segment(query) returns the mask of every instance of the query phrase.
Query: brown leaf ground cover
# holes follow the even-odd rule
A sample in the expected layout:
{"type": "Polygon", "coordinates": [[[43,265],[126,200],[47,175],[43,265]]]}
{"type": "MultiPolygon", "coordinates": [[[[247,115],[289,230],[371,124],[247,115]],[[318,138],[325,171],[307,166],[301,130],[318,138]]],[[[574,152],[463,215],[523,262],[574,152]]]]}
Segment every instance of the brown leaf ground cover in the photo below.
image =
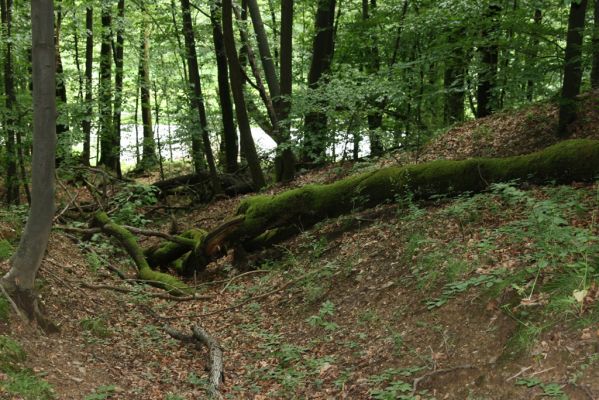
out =
{"type": "MultiPolygon", "coordinates": [[[[250,256],[251,273],[236,270],[230,255],[211,265],[207,273],[188,282],[212,300],[177,302],[148,296],[158,290],[123,281],[105,267],[110,264],[133,278],[133,265],[116,245],[99,236],[82,246],[63,233],[54,231],[40,275],[40,291],[47,314],[61,327],[59,334],[45,335],[13,316],[0,321],[0,334],[17,340],[28,354],[21,366],[53,385],[56,399],[206,399],[208,353],[171,339],[164,331],[165,325],[184,331],[198,323],[220,341],[225,353],[224,398],[235,399],[511,399],[551,398],[590,399],[599,397],[599,297],[597,286],[590,285],[579,302],[574,295],[582,282],[572,271],[591,270],[597,262],[599,193],[597,184],[542,188],[505,185],[479,196],[414,203],[408,197],[389,204],[327,221],[270,250],[250,256]],[[85,288],[83,284],[133,288],[132,294],[85,288]]],[[[551,104],[541,105],[468,123],[439,137],[419,156],[420,160],[525,153],[554,143],[549,132],[556,114],[551,104]]],[[[193,210],[176,210],[177,228],[214,227],[234,211],[240,199],[227,199],[193,210]]],[[[331,166],[302,176],[294,185],[331,181],[360,169],[379,167],[372,164],[331,166]]],[[[585,97],[584,118],[575,134],[583,136],[597,136],[597,97],[585,97]]],[[[4,218],[0,226],[0,239],[15,240],[20,220],[4,218]]],[[[10,393],[10,374],[0,373],[0,399],[28,398],[10,393]]],[[[167,219],[152,228],[168,230],[167,219]]],[[[380,163],[397,162],[394,156],[380,163]]],[[[289,187],[273,187],[273,193],[289,187]]]]}

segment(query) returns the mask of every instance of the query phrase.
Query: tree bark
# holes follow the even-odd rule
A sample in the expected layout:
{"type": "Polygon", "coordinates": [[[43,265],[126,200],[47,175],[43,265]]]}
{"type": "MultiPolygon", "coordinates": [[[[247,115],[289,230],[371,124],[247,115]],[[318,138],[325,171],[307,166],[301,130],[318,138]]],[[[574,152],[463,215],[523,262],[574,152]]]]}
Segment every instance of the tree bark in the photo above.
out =
{"type": "Polygon", "coordinates": [[[34,111],[33,126],[32,191],[32,201],[27,222],[23,231],[19,245],[12,260],[10,270],[2,279],[0,283],[15,295],[17,299],[25,301],[20,304],[31,319],[37,317],[37,306],[34,286],[34,282],[47,246],[54,215],[54,180],[56,133],[56,93],[55,76],[56,72],[54,38],[54,18],[53,2],[49,0],[32,0],[31,4],[33,84],[33,107],[34,111]]]}
{"type": "Polygon", "coordinates": [[[444,120],[445,124],[450,125],[464,121],[465,80],[466,68],[466,53],[459,42],[459,38],[465,34],[465,29],[459,29],[449,36],[449,41],[452,46],[450,50],[451,54],[446,56],[444,76],[445,99],[444,106],[444,120]]]}
{"type": "MultiPolygon", "coordinates": [[[[377,74],[380,68],[380,57],[376,33],[372,32],[368,22],[370,18],[370,13],[375,11],[377,5],[376,0],[367,0],[362,0],[362,18],[370,40],[367,46],[366,57],[367,62],[366,69],[368,74],[377,74]]],[[[383,119],[383,115],[381,111],[383,107],[383,102],[375,99],[370,99],[369,101],[374,110],[368,113],[367,117],[369,132],[368,132],[370,143],[371,156],[378,157],[382,155],[384,150],[383,144],[381,138],[381,132],[383,119]]]]}
{"type": "MultiPolygon", "coordinates": [[[[55,43],[56,71],[56,96],[58,100],[57,106],[59,110],[62,108],[61,117],[65,120],[67,116],[65,112],[67,103],[67,91],[60,49],[60,43],[62,23],[62,0],[56,1],[55,43]]],[[[57,118],[56,131],[58,142],[56,154],[57,156],[56,161],[58,165],[71,158],[71,150],[72,144],[69,135],[69,125],[64,121],[59,121],[57,118]]]]}
{"type": "Polygon", "coordinates": [[[194,130],[192,137],[192,148],[195,171],[201,170],[201,153],[200,146],[203,141],[203,148],[211,177],[214,193],[221,193],[222,189],[219,184],[216,166],[210,142],[208,130],[208,125],[197,60],[197,54],[195,44],[195,38],[191,16],[190,5],[190,0],[181,0],[181,4],[183,20],[183,29],[189,73],[191,88],[191,100],[192,108],[197,111],[199,119],[199,126],[200,136],[198,137],[194,130]]]}
{"type": "Polygon", "coordinates": [[[579,2],[572,1],[570,8],[564,64],[564,77],[560,101],[558,129],[557,136],[563,138],[569,137],[568,126],[576,120],[577,116],[577,107],[576,98],[580,92],[582,76],[582,47],[585,19],[586,11],[588,0],[582,0],[579,2]]]}
{"type": "Polygon", "coordinates": [[[238,157],[239,153],[238,148],[237,132],[234,119],[233,108],[230,90],[228,67],[220,16],[220,7],[215,4],[211,6],[211,19],[213,34],[213,40],[217,64],[217,69],[218,87],[222,120],[223,128],[223,136],[225,159],[225,171],[229,173],[235,173],[238,169],[238,157]]]}
{"type": "MultiPolygon", "coordinates": [[[[329,72],[331,66],[334,47],[334,24],[336,0],[318,0],[318,4],[315,19],[315,35],[313,41],[312,59],[308,76],[308,85],[310,89],[317,89],[321,83],[321,78],[329,72]]],[[[327,129],[328,119],[325,113],[317,110],[313,110],[306,114],[304,121],[304,138],[302,159],[306,162],[313,162],[325,157],[328,144],[328,134],[327,129]]]]}
{"type": "Polygon", "coordinates": [[[81,156],[81,160],[83,165],[89,166],[90,162],[91,123],[93,111],[93,106],[92,102],[93,96],[92,82],[93,64],[93,7],[89,5],[86,9],[86,39],[85,62],[85,113],[81,123],[84,136],[83,151],[81,156]]]}
{"type": "MultiPolygon", "coordinates": [[[[531,39],[530,44],[529,56],[527,60],[528,73],[532,74],[531,70],[535,70],[535,64],[537,63],[537,59],[539,42],[538,36],[534,35],[531,39]]],[[[532,77],[527,80],[526,93],[526,97],[529,102],[532,102],[534,98],[534,91],[535,81],[532,77]]],[[[534,20],[535,28],[540,27],[542,22],[543,14],[541,9],[535,9],[534,16],[534,20]]]]}
{"type": "Polygon", "coordinates": [[[251,132],[243,90],[243,80],[241,66],[239,60],[235,43],[233,27],[233,16],[231,0],[224,0],[222,4],[223,31],[224,41],[229,67],[231,86],[240,134],[241,150],[247,161],[251,176],[256,189],[262,188],[265,184],[263,173],[261,169],[253,138],[251,132]]]}
{"type": "Polygon", "coordinates": [[[591,81],[591,85],[593,89],[599,88],[599,0],[595,0],[594,5],[594,14],[593,18],[594,24],[594,28],[592,44],[592,62],[591,81]]]}
{"type": "Polygon", "coordinates": [[[497,104],[495,92],[497,83],[498,62],[499,56],[499,48],[497,42],[497,38],[499,27],[499,22],[498,17],[501,10],[501,6],[492,2],[484,14],[483,19],[484,26],[481,37],[482,43],[479,51],[481,55],[482,68],[479,74],[479,79],[477,91],[477,118],[481,118],[489,115],[497,108],[497,104]]]}
{"type": "Polygon", "coordinates": [[[157,162],[156,145],[153,132],[151,103],[149,61],[149,49],[148,32],[145,28],[142,33],[140,51],[140,56],[138,72],[139,85],[141,104],[141,108],[143,131],[142,156],[141,165],[137,165],[139,170],[143,170],[155,166],[157,162]]]}
{"type": "Polygon", "coordinates": [[[100,54],[99,103],[100,125],[99,129],[100,141],[100,156],[99,165],[103,165],[114,172],[118,171],[119,157],[119,148],[115,144],[113,121],[112,84],[112,53],[111,49],[112,39],[112,14],[111,5],[109,1],[102,2],[101,18],[102,32],[101,36],[102,38],[100,54]]]}
{"type": "Polygon", "coordinates": [[[113,122],[112,122],[114,131],[113,136],[114,144],[118,150],[119,157],[117,159],[115,172],[120,179],[122,176],[120,158],[121,126],[121,118],[123,99],[123,64],[124,50],[125,0],[119,0],[117,6],[118,14],[117,12],[116,35],[116,40],[114,60],[115,60],[115,92],[113,114],[113,122]]]}
{"type": "Polygon", "coordinates": [[[5,98],[5,103],[7,111],[6,122],[6,149],[5,168],[6,174],[5,183],[6,189],[5,200],[6,204],[19,204],[19,181],[17,173],[17,157],[15,141],[16,133],[15,129],[16,121],[16,100],[12,50],[12,0],[0,0],[2,23],[5,28],[6,41],[5,48],[4,72],[5,98]]]}

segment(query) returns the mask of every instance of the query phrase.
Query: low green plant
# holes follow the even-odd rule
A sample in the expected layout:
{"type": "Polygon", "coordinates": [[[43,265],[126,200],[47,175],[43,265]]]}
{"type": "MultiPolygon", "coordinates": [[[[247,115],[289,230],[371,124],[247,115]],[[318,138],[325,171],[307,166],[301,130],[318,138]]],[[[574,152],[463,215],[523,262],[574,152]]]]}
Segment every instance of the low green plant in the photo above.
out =
{"type": "Polygon", "coordinates": [[[4,239],[3,239],[1,240],[0,241],[0,262],[9,259],[12,255],[14,251],[12,244],[8,241],[4,239]]]}
{"type": "Polygon", "coordinates": [[[10,304],[6,298],[1,294],[0,295],[0,322],[3,322],[8,321],[10,313],[10,304]]]}
{"type": "Polygon", "coordinates": [[[11,398],[16,398],[24,400],[52,400],[57,398],[51,385],[44,380],[39,378],[30,371],[28,370],[23,370],[21,371],[10,371],[6,374],[8,379],[0,382],[0,392],[4,392],[17,397],[8,397],[11,398]]]}
{"type": "Polygon", "coordinates": [[[92,335],[98,338],[106,338],[111,336],[111,332],[106,323],[102,318],[97,317],[95,318],[85,318],[80,321],[80,325],[82,329],[88,332],[92,335]]]}
{"type": "Polygon", "coordinates": [[[321,304],[318,314],[307,317],[306,321],[308,324],[314,327],[318,326],[323,328],[327,331],[334,331],[339,329],[339,325],[326,319],[335,315],[335,304],[328,300],[321,304]]]}
{"type": "Polygon", "coordinates": [[[94,392],[84,397],[84,400],[103,400],[108,399],[113,395],[116,393],[116,386],[114,385],[109,385],[105,386],[100,386],[94,390],[94,392]]]}
{"type": "Polygon", "coordinates": [[[538,387],[543,391],[542,397],[548,397],[555,398],[561,400],[567,400],[570,398],[562,391],[563,386],[557,383],[544,383],[537,378],[533,377],[531,378],[521,378],[516,381],[516,385],[525,386],[529,388],[538,387]]]}
{"type": "Polygon", "coordinates": [[[21,345],[16,341],[10,337],[4,335],[0,335],[0,370],[3,371],[18,370],[17,364],[26,361],[26,354],[21,345]]]}

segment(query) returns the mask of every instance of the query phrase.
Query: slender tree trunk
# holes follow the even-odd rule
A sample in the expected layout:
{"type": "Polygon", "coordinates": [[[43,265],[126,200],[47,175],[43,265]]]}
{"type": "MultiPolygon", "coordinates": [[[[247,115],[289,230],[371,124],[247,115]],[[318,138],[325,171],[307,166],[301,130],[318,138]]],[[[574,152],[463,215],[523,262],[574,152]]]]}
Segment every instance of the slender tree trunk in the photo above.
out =
{"type": "Polygon", "coordinates": [[[224,42],[228,60],[231,83],[231,87],[235,104],[235,109],[240,132],[240,139],[242,152],[247,161],[255,188],[260,189],[265,185],[265,181],[251,132],[251,128],[249,123],[243,90],[243,80],[241,66],[238,56],[234,38],[233,23],[232,0],[224,0],[222,4],[222,17],[224,42]]]}
{"type": "MultiPolygon", "coordinates": [[[[62,0],[58,0],[56,3],[55,41],[56,79],[56,94],[58,101],[58,106],[62,120],[66,117],[65,113],[67,102],[67,91],[62,62],[60,48],[60,43],[62,23],[62,0]]],[[[56,133],[58,138],[57,155],[57,166],[71,158],[71,150],[72,144],[69,135],[69,127],[67,123],[63,121],[57,121],[56,128],[56,133]]]]}
{"type": "Polygon", "coordinates": [[[450,49],[451,54],[446,57],[444,76],[445,99],[444,106],[444,121],[446,125],[455,124],[464,120],[465,82],[466,66],[467,62],[466,57],[466,53],[459,41],[459,37],[462,37],[465,33],[465,29],[459,29],[454,34],[449,36],[449,43],[456,43],[455,47],[450,49]]]}
{"type": "MultiPolygon", "coordinates": [[[[312,59],[308,76],[308,85],[310,89],[316,89],[321,83],[321,78],[329,72],[331,66],[334,47],[334,23],[336,0],[318,0],[318,6],[315,19],[315,35],[313,41],[312,59]]],[[[315,161],[325,157],[328,144],[327,125],[328,122],[327,115],[321,111],[314,110],[307,113],[304,122],[304,135],[303,152],[302,157],[304,161],[315,161]]]]}
{"type": "MultiPolygon", "coordinates": [[[[531,75],[531,78],[527,79],[526,92],[526,97],[529,102],[532,102],[534,98],[534,91],[535,81],[532,77],[532,73],[529,71],[535,70],[537,60],[539,41],[538,36],[534,35],[530,41],[530,45],[529,56],[527,62],[527,69],[531,75]]],[[[534,19],[535,29],[541,26],[543,15],[541,9],[535,9],[534,15],[534,19]]]]}
{"type": "Polygon", "coordinates": [[[84,136],[83,151],[81,157],[82,165],[89,165],[91,153],[90,154],[91,132],[91,123],[93,112],[93,106],[92,101],[93,97],[92,86],[93,60],[93,7],[89,6],[86,9],[86,40],[85,63],[85,99],[84,103],[85,107],[85,114],[82,121],[82,129],[84,136]]]}
{"type": "MultiPolygon", "coordinates": [[[[377,74],[380,68],[380,57],[376,34],[371,31],[371,27],[367,25],[371,12],[375,12],[376,8],[376,0],[367,0],[362,0],[362,15],[363,21],[369,33],[367,36],[370,38],[371,42],[367,48],[366,57],[367,62],[366,69],[368,74],[377,74]]],[[[374,110],[368,113],[367,118],[369,130],[369,135],[371,155],[377,157],[382,155],[384,150],[381,138],[381,133],[383,118],[381,110],[383,101],[379,101],[375,98],[369,100],[374,110]]]]}
{"type": "Polygon", "coordinates": [[[19,244],[11,263],[11,269],[2,279],[0,283],[12,292],[20,305],[27,313],[30,318],[35,318],[37,309],[36,296],[34,292],[34,282],[47,246],[54,214],[54,176],[56,133],[56,115],[55,56],[53,24],[53,2],[49,0],[32,0],[31,4],[33,53],[33,104],[34,102],[32,181],[32,203],[28,219],[19,244]]]}
{"type": "Polygon", "coordinates": [[[595,89],[599,88],[599,0],[595,0],[594,5],[594,23],[592,55],[592,61],[591,82],[592,88],[595,89]]]}
{"type": "Polygon", "coordinates": [[[122,101],[123,91],[123,78],[124,32],[125,19],[124,21],[125,4],[125,0],[119,0],[117,5],[118,13],[118,20],[116,24],[116,29],[115,62],[115,96],[114,100],[113,125],[114,132],[113,137],[113,146],[119,155],[116,161],[116,172],[118,177],[122,176],[120,160],[121,125],[121,118],[123,99],[122,101]]]}
{"type": "Polygon", "coordinates": [[[150,87],[149,54],[149,50],[148,31],[144,29],[141,39],[139,67],[138,72],[138,76],[140,92],[142,121],[143,127],[142,160],[140,165],[138,165],[138,169],[143,170],[150,168],[156,165],[157,161],[156,145],[153,131],[150,87]]]}
{"type": "Polygon", "coordinates": [[[293,34],[294,4],[293,0],[282,0],[281,5],[280,59],[280,100],[277,104],[279,114],[278,118],[280,137],[282,138],[283,148],[280,155],[280,164],[276,169],[277,181],[282,181],[284,182],[293,180],[295,176],[295,156],[291,147],[291,135],[290,131],[291,127],[291,122],[289,119],[291,108],[292,85],[293,79],[293,62],[293,34]]]}
{"type": "Polygon", "coordinates": [[[558,129],[557,134],[559,138],[566,138],[569,134],[567,127],[577,119],[577,107],[576,98],[580,91],[582,76],[582,47],[585,17],[588,0],[582,0],[578,3],[572,0],[569,14],[567,40],[565,54],[564,77],[560,102],[558,129]]]}
{"type": "Polygon", "coordinates": [[[220,19],[220,7],[215,4],[211,6],[211,20],[213,31],[213,39],[217,65],[218,88],[223,128],[223,138],[225,158],[225,171],[229,173],[237,172],[238,168],[238,147],[237,132],[234,119],[233,107],[230,90],[229,77],[226,52],[220,19]]]}
{"type": "Polygon", "coordinates": [[[498,27],[499,22],[498,18],[501,8],[498,4],[492,2],[483,16],[483,22],[485,26],[482,33],[482,43],[480,50],[482,64],[482,68],[479,74],[479,79],[477,91],[477,117],[481,118],[489,115],[497,108],[497,104],[495,92],[497,83],[499,48],[497,43],[498,27]]]}
{"type": "Polygon", "coordinates": [[[16,129],[16,98],[13,66],[12,45],[12,0],[0,0],[1,10],[1,19],[4,26],[6,43],[5,42],[4,67],[5,103],[7,112],[5,129],[6,133],[6,149],[5,168],[6,174],[5,183],[6,191],[5,198],[6,204],[19,204],[19,181],[17,173],[17,150],[15,145],[16,129]]]}
{"type": "Polygon", "coordinates": [[[190,9],[190,0],[181,0],[182,13],[183,17],[183,30],[185,41],[186,51],[190,82],[192,91],[191,96],[192,107],[198,112],[200,137],[194,133],[192,140],[192,148],[195,171],[201,171],[201,144],[203,141],[203,148],[211,178],[213,189],[216,193],[221,193],[222,189],[217,174],[216,165],[210,142],[208,130],[208,125],[203,97],[195,44],[195,39],[190,9]]]}
{"type": "Polygon", "coordinates": [[[99,101],[100,127],[99,131],[100,145],[100,156],[99,165],[105,166],[109,169],[116,172],[118,168],[119,151],[114,146],[114,134],[112,104],[112,53],[111,49],[112,39],[112,13],[110,1],[104,1],[102,4],[101,23],[102,27],[102,38],[100,54],[99,101]]]}

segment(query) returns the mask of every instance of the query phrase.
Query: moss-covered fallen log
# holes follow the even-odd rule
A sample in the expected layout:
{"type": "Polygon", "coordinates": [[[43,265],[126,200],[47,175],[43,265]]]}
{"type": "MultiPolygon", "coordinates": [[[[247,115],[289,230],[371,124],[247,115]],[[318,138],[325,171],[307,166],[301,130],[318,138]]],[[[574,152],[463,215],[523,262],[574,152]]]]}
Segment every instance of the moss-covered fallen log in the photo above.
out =
{"type": "Polygon", "coordinates": [[[243,201],[237,212],[245,216],[244,222],[230,239],[247,243],[255,242],[261,238],[269,242],[273,240],[269,233],[278,233],[280,228],[296,226],[304,229],[325,218],[338,216],[359,208],[371,207],[409,194],[418,199],[424,199],[436,195],[455,195],[468,192],[476,193],[488,188],[490,184],[517,180],[538,183],[554,182],[567,183],[574,181],[589,181],[599,176],[599,140],[568,140],[531,154],[506,158],[481,158],[458,161],[442,160],[400,167],[390,167],[349,177],[331,184],[321,185],[309,185],[272,196],[255,196],[243,201]]]}
{"type": "Polygon", "coordinates": [[[193,292],[188,286],[176,278],[170,275],[152,270],[146,259],[142,250],[138,244],[134,235],[126,229],[110,220],[107,214],[103,212],[99,212],[94,215],[95,222],[102,230],[106,234],[115,238],[119,241],[132,259],[137,267],[138,273],[138,278],[153,286],[161,288],[174,295],[188,295],[193,292]]]}
{"type": "Polygon", "coordinates": [[[186,241],[176,242],[166,240],[158,246],[154,246],[144,251],[144,254],[150,267],[154,268],[159,267],[167,267],[176,260],[193,250],[198,242],[200,242],[209,233],[204,230],[198,229],[191,229],[178,236],[186,241]]]}

